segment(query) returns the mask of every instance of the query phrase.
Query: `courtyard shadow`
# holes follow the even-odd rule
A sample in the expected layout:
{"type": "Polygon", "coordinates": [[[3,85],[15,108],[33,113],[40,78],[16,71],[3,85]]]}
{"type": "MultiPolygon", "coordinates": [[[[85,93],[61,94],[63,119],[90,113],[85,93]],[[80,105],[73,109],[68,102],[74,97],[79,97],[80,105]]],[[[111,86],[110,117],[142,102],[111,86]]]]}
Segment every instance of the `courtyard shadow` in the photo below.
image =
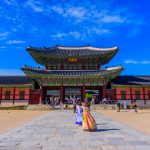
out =
{"type": "Polygon", "coordinates": [[[105,125],[109,123],[107,123],[98,123],[95,125],[105,125]]]}
{"type": "Polygon", "coordinates": [[[121,129],[110,128],[112,129],[98,129],[94,132],[102,132],[113,131],[117,131],[121,129]]]}

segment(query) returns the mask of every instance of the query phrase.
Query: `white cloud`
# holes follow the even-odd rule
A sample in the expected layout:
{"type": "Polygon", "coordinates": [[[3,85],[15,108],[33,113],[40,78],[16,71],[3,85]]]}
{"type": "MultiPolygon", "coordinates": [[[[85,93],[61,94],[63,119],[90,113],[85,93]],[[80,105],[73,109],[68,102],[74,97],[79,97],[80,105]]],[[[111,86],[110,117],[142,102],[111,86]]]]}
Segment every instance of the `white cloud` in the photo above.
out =
{"type": "Polygon", "coordinates": [[[106,29],[104,29],[100,28],[102,29],[98,28],[95,27],[93,28],[88,29],[88,34],[94,34],[92,33],[99,35],[107,34],[110,33],[110,30],[106,29]]]}
{"type": "Polygon", "coordinates": [[[79,32],[75,31],[74,32],[70,32],[70,36],[72,36],[76,39],[78,39],[82,36],[81,35],[79,32]]]}
{"type": "Polygon", "coordinates": [[[66,6],[63,6],[65,7],[54,5],[53,7],[52,5],[52,10],[57,13],[63,17],[67,18],[68,17],[72,17],[78,19],[75,21],[83,21],[84,19],[85,16],[86,18],[87,10],[83,7],[68,6],[70,7],[66,6]]]}
{"type": "Polygon", "coordinates": [[[7,44],[18,44],[25,43],[25,41],[15,40],[10,40],[5,43],[7,44]]]}
{"type": "Polygon", "coordinates": [[[17,69],[6,69],[0,68],[0,75],[7,75],[5,76],[9,75],[7,76],[12,75],[24,75],[24,74],[21,70],[17,69]]]}
{"type": "Polygon", "coordinates": [[[10,32],[3,32],[1,33],[0,34],[0,40],[4,40],[8,37],[9,33],[10,32]]]}
{"type": "Polygon", "coordinates": [[[51,37],[56,38],[64,38],[69,36],[70,37],[74,37],[72,38],[78,39],[82,36],[81,35],[79,32],[75,31],[72,31],[68,33],[58,33],[54,35],[51,35],[51,37]]]}
{"type": "Polygon", "coordinates": [[[63,16],[64,11],[62,7],[56,6],[52,6],[52,10],[59,14],[62,14],[63,16]]]}
{"type": "Polygon", "coordinates": [[[8,5],[16,5],[17,1],[15,0],[4,0],[4,2],[8,5]]]}
{"type": "Polygon", "coordinates": [[[101,20],[102,22],[107,23],[124,23],[125,22],[125,18],[122,17],[118,15],[113,15],[115,16],[111,15],[113,16],[109,15],[105,15],[107,16],[103,16],[101,20]]]}
{"type": "Polygon", "coordinates": [[[43,6],[42,8],[42,3],[40,1],[34,0],[29,0],[24,4],[28,7],[30,7],[29,10],[31,8],[33,11],[38,12],[43,12],[44,10],[43,6]]]}
{"type": "Polygon", "coordinates": [[[142,64],[143,65],[150,64],[150,61],[146,60],[142,61],[131,60],[127,60],[123,62],[126,64],[142,64]]]}
{"type": "Polygon", "coordinates": [[[140,62],[133,60],[127,60],[123,63],[128,64],[138,64],[140,62]]]}
{"type": "Polygon", "coordinates": [[[62,38],[68,36],[70,34],[62,33],[58,33],[54,35],[51,35],[51,37],[56,38],[62,38]]]}
{"type": "Polygon", "coordinates": [[[66,15],[69,16],[75,17],[81,19],[79,18],[83,18],[87,12],[85,8],[81,7],[73,7],[69,8],[66,12],[66,15]]]}
{"type": "Polygon", "coordinates": [[[8,36],[9,32],[2,32],[4,33],[0,33],[0,37],[8,36]]]}
{"type": "Polygon", "coordinates": [[[150,61],[144,60],[146,61],[142,61],[141,64],[150,64],[150,61]]]}

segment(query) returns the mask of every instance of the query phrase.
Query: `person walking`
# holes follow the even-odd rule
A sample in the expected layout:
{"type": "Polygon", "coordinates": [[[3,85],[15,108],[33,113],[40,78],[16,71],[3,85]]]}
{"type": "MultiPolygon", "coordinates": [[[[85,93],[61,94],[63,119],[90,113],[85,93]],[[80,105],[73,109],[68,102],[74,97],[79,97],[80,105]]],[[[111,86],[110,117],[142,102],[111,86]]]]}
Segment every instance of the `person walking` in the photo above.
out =
{"type": "Polygon", "coordinates": [[[54,103],[54,98],[52,96],[51,101],[51,105],[52,109],[54,109],[55,101],[54,103]]]}
{"type": "Polygon", "coordinates": [[[125,99],[123,102],[123,107],[125,111],[127,108],[127,101],[125,99]]]}
{"type": "Polygon", "coordinates": [[[132,104],[132,108],[136,114],[138,112],[137,109],[136,100],[134,100],[132,104]]]}
{"type": "Polygon", "coordinates": [[[74,122],[78,125],[82,125],[82,119],[83,111],[81,102],[79,102],[76,107],[76,122],[74,122]]]}
{"type": "Polygon", "coordinates": [[[76,112],[76,105],[77,101],[74,97],[73,102],[73,110],[75,114],[76,112]]]}
{"type": "Polygon", "coordinates": [[[120,102],[118,100],[117,102],[117,112],[120,112],[121,106],[120,102]]]}
{"type": "Polygon", "coordinates": [[[90,111],[87,103],[82,103],[83,113],[83,118],[82,129],[85,131],[96,131],[97,129],[96,121],[95,120],[90,113],[90,111]]]}

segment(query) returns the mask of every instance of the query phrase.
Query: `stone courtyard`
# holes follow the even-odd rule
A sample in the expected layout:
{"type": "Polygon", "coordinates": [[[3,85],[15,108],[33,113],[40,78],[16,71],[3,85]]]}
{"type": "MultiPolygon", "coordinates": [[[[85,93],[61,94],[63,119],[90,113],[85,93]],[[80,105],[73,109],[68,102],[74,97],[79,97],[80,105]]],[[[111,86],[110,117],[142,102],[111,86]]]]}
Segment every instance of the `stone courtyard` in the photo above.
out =
{"type": "Polygon", "coordinates": [[[75,114],[70,110],[58,110],[49,112],[41,117],[30,122],[19,128],[17,128],[7,133],[0,136],[0,150],[150,150],[150,136],[146,135],[141,132],[112,120],[109,118],[104,116],[98,112],[94,111],[92,113],[97,123],[98,130],[95,132],[84,132],[81,127],[74,124],[75,120],[75,114]]]}

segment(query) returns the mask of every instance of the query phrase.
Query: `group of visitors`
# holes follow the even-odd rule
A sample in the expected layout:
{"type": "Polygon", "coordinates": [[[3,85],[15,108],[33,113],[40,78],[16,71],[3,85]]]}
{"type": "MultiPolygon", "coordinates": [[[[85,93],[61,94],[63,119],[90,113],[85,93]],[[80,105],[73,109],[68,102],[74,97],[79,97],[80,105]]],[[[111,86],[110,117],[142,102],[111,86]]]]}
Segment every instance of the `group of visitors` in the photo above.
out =
{"type": "Polygon", "coordinates": [[[78,101],[75,105],[74,103],[74,113],[76,113],[76,121],[75,123],[80,126],[82,126],[82,129],[85,131],[96,131],[97,129],[96,123],[93,117],[91,116],[90,111],[90,103],[86,102],[82,102],[81,104],[81,100],[79,103],[78,101]]]}
{"type": "Polygon", "coordinates": [[[51,96],[52,97],[46,97],[45,102],[46,105],[48,105],[53,109],[54,109],[56,108],[54,107],[59,105],[60,109],[62,106],[61,105],[60,98],[59,97],[55,97],[51,96]]]}
{"type": "MultiPolygon", "coordinates": [[[[137,109],[136,100],[132,100],[131,103],[131,111],[133,111],[137,113],[137,109]]],[[[117,112],[120,112],[121,108],[121,102],[120,104],[119,99],[116,104],[117,106],[117,112]]],[[[126,110],[127,108],[127,101],[125,99],[123,102],[123,109],[126,110]]]]}
{"type": "Polygon", "coordinates": [[[101,100],[103,101],[100,101],[100,103],[105,105],[106,104],[115,104],[115,100],[111,100],[110,97],[106,97],[101,100]]]}

